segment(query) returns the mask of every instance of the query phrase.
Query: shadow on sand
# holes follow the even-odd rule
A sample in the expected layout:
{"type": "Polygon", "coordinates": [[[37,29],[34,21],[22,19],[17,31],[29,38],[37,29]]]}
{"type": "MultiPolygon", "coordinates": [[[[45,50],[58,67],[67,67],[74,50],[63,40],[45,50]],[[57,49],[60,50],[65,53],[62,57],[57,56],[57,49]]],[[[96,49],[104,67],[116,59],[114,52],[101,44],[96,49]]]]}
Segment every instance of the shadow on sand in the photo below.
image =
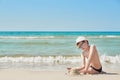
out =
{"type": "Polygon", "coordinates": [[[106,75],[120,75],[117,73],[106,73],[106,75]]]}
{"type": "Polygon", "coordinates": [[[100,74],[111,75],[120,75],[118,73],[108,72],[104,72],[104,71],[100,74]]]}

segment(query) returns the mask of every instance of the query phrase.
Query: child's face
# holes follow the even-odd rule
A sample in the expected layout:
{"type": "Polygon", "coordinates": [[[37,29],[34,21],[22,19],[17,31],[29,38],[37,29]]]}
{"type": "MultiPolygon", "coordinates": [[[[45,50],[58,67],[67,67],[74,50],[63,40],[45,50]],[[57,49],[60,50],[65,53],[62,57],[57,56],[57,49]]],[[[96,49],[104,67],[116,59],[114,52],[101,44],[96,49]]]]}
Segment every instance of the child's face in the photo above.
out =
{"type": "Polygon", "coordinates": [[[78,43],[77,42],[77,47],[80,48],[82,47],[85,42],[86,41],[82,41],[78,43]]]}
{"type": "Polygon", "coordinates": [[[83,50],[87,50],[85,49],[89,46],[88,45],[87,41],[82,41],[78,43],[77,46],[79,48],[83,50]]]}

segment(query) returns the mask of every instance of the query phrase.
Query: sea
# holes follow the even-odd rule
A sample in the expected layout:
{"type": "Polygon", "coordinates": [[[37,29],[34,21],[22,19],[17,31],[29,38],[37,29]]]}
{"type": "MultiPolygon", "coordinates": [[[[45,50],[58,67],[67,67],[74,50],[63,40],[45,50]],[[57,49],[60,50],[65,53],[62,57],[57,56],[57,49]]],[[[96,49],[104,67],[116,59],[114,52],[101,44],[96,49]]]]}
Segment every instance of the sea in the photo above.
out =
{"type": "MultiPolygon", "coordinates": [[[[16,69],[20,69],[39,70],[63,70],[67,68],[65,67],[75,66],[79,66],[81,63],[81,58],[80,53],[81,55],[81,50],[76,47],[75,42],[76,38],[79,36],[83,36],[87,38],[89,42],[90,46],[91,44],[95,44],[97,48],[100,58],[100,60],[103,65],[110,64],[116,65],[116,64],[120,65],[120,32],[100,32],[78,31],[1,31],[0,34],[0,69],[12,68],[16,69]]],[[[111,66],[114,67],[116,66],[111,66]]]]}

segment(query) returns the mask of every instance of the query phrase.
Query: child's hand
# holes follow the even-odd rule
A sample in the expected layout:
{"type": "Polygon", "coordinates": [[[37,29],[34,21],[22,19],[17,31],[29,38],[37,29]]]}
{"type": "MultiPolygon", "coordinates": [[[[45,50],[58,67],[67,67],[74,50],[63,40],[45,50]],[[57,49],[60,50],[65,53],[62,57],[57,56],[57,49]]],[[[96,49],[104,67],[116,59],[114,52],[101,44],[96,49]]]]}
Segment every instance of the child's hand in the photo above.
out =
{"type": "Polygon", "coordinates": [[[82,70],[80,70],[80,74],[86,74],[88,72],[84,69],[82,70]]]}

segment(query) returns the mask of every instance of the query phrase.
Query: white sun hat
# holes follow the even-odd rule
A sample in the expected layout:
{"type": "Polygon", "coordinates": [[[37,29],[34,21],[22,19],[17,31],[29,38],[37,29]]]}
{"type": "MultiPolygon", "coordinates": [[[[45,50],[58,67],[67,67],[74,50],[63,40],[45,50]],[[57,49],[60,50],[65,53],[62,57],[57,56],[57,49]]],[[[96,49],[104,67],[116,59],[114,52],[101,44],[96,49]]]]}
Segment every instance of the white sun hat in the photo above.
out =
{"type": "Polygon", "coordinates": [[[76,44],[84,40],[88,40],[83,36],[79,36],[76,40],[76,44]]]}

